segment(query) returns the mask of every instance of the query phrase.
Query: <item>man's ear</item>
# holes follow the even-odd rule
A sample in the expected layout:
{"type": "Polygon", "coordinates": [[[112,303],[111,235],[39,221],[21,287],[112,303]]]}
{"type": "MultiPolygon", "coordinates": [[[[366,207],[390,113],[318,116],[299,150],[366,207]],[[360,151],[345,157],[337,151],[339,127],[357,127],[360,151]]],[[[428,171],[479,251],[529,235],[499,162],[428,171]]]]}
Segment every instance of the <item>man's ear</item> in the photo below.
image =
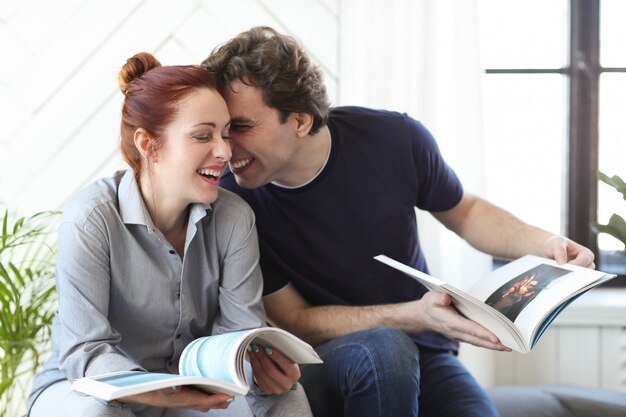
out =
{"type": "Polygon", "coordinates": [[[309,134],[313,123],[313,116],[308,113],[292,113],[292,117],[293,116],[296,123],[296,132],[299,137],[303,137],[309,134]]]}
{"type": "Polygon", "coordinates": [[[136,147],[143,157],[154,162],[156,161],[156,156],[155,141],[149,133],[143,128],[139,128],[135,130],[134,137],[134,142],[136,147]]]}

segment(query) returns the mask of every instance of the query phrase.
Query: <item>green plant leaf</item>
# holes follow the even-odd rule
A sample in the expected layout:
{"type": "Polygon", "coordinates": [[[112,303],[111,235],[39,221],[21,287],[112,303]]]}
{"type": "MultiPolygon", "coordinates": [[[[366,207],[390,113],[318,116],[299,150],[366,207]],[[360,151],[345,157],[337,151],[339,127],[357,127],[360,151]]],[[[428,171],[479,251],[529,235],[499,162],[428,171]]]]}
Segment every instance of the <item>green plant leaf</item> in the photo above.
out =
{"type": "Polygon", "coordinates": [[[626,200],[626,183],[622,179],[622,178],[616,175],[610,177],[602,172],[598,172],[598,179],[612,187],[617,191],[622,194],[624,200],[626,200]]]}
{"type": "Polygon", "coordinates": [[[624,250],[626,250],[626,221],[620,216],[614,213],[609,220],[608,224],[594,224],[594,231],[597,233],[605,233],[610,235],[614,237],[623,243],[625,247],[624,250]]]}
{"type": "Polygon", "coordinates": [[[5,209],[0,228],[1,233],[0,238],[0,416],[4,415],[4,406],[15,393],[21,396],[21,390],[40,365],[40,355],[49,348],[50,328],[56,309],[56,296],[54,278],[54,254],[57,246],[49,243],[51,238],[50,234],[58,216],[59,212],[41,212],[29,217],[14,217],[5,209]]]}
{"type": "Polygon", "coordinates": [[[6,244],[6,240],[8,237],[8,231],[7,233],[8,227],[8,209],[6,209],[5,212],[3,219],[2,233],[0,237],[0,242],[1,242],[0,247],[0,251],[1,253],[6,244]]]}
{"type": "Polygon", "coordinates": [[[2,277],[6,286],[7,283],[9,287],[5,287],[9,290],[9,295],[13,297],[14,297],[16,293],[20,293],[18,289],[15,285],[9,273],[1,263],[0,264],[0,277],[2,277]]]}
{"type": "MultiPolygon", "coordinates": [[[[9,267],[13,273],[14,276],[18,287],[22,288],[26,287],[26,282],[24,278],[24,274],[11,262],[9,262],[9,267]]],[[[25,270],[24,272],[26,273],[29,271],[25,270]]]]}

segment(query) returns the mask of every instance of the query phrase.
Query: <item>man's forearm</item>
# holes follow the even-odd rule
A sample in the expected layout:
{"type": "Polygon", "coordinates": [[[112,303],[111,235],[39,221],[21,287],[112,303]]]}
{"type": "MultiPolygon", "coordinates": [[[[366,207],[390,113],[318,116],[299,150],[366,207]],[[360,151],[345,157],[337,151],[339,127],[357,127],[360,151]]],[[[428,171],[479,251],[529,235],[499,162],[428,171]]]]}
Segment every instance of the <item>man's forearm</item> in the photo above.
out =
{"type": "Polygon", "coordinates": [[[448,212],[435,215],[441,222],[477,249],[496,257],[514,259],[527,254],[546,256],[545,249],[546,242],[554,235],[547,231],[525,223],[507,211],[480,198],[472,196],[467,198],[463,205],[448,212]]]}
{"type": "Polygon", "coordinates": [[[511,214],[494,206],[484,209],[483,213],[475,213],[476,217],[488,218],[483,228],[476,225],[468,230],[464,237],[470,244],[479,250],[496,257],[511,259],[515,259],[528,254],[546,256],[545,249],[546,243],[554,234],[523,222],[511,214]]]}
{"type": "Polygon", "coordinates": [[[311,307],[300,311],[287,323],[276,323],[313,345],[317,345],[352,332],[379,327],[391,327],[406,331],[419,331],[419,319],[415,313],[410,321],[410,326],[405,317],[407,316],[408,304],[393,304],[391,305],[361,306],[329,306],[311,307]]]}
{"type": "Polygon", "coordinates": [[[335,338],[358,331],[378,327],[390,327],[409,333],[425,331],[435,331],[453,340],[457,340],[492,349],[501,350],[505,349],[493,334],[479,325],[464,318],[451,306],[452,299],[446,294],[427,292],[421,299],[395,304],[368,306],[310,306],[290,284],[266,298],[264,302],[269,319],[273,324],[288,330],[315,346],[335,338]]]}

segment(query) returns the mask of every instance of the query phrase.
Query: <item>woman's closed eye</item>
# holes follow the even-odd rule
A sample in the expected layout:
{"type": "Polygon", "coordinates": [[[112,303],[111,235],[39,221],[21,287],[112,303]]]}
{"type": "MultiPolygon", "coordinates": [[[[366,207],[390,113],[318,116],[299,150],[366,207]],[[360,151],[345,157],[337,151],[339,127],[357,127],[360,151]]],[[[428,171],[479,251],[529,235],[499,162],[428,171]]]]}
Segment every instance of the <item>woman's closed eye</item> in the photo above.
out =
{"type": "Polygon", "coordinates": [[[212,137],[211,135],[207,134],[203,134],[201,135],[193,135],[192,138],[197,141],[207,141],[211,139],[212,137]]]}

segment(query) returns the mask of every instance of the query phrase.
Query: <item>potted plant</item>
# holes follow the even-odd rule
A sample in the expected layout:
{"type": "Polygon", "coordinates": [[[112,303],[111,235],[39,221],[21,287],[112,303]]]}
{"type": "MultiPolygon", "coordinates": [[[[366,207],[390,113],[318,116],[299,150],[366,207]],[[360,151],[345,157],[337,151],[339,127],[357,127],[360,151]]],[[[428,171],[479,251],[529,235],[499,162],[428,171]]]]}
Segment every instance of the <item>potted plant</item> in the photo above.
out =
{"type": "MultiPolygon", "coordinates": [[[[596,233],[603,233],[611,235],[624,245],[621,250],[606,254],[601,254],[600,262],[607,265],[601,267],[605,270],[612,269],[623,276],[626,272],[626,222],[622,216],[617,213],[613,213],[607,224],[594,223],[593,228],[596,233]],[[617,268],[606,268],[610,265],[617,268]]],[[[617,175],[610,177],[602,172],[598,172],[598,179],[612,187],[618,192],[622,194],[623,199],[626,201],[626,183],[617,175]]]]}
{"type": "Polygon", "coordinates": [[[44,353],[49,349],[50,327],[56,308],[54,269],[55,245],[49,244],[51,232],[58,216],[57,212],[42,212],[29,217],[12,218],[7,209],[0,219],[0,416],[15,417],[26,414],[26,398],[32,382],[32,377],[40,364],[44,353]]]}

